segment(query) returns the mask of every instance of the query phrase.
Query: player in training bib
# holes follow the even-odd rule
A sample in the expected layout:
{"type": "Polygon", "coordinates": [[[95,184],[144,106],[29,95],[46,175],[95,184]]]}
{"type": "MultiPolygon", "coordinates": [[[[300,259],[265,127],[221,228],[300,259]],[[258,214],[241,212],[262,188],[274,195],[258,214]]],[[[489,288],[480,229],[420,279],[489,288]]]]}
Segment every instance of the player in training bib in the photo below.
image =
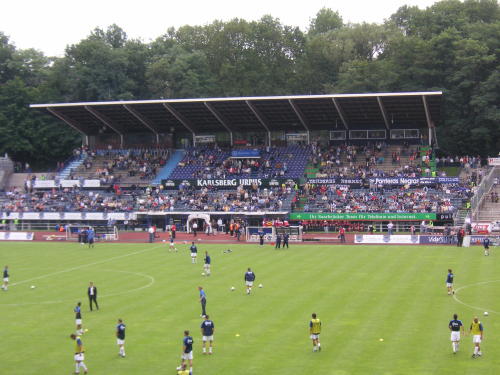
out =
{"type": "Polygon", "coordinates": [[[453,353],[456,354],[459,348],[460,334],[460,333],[464,334],[464,327],[461,320],[458,320],[458,315],[454,313],[453,318],[454,319],[449,322],[449,328],[451,332],[451,338],[453,353]]]}
{"type": "Polygon", "coordinates": [[[309,324],[309,327],[310,337],[312,341],[313,347],[313,352],[320,351],[321,351],[321,345],[319,335],[320,337],[321,329],[321,322],[319,318],[318,319],[316,313],[312,313],[312,318],[309,324]]]}
{"type": "Polygon", "coordinates": [[[475,316],[471,324],[470,329],[470,333],[472,334],[473,338],[474,348],[474,352],[472,356],[472,358],[476,358],[482,356],[480,345],[483,339],[483,326],[481,322],[479,321],[477,316],[475,316]]]}
{"type": "Polygon", "coordinates": [[[84,372],[84,374],[87,374],[88,370],[84,362],[84,347],[80,337],[74,334],[70,334],[70,338],[75,341],[74,362],[75,360],[75,374],[80,374],[80,368],[82,368],[84,372]]]}

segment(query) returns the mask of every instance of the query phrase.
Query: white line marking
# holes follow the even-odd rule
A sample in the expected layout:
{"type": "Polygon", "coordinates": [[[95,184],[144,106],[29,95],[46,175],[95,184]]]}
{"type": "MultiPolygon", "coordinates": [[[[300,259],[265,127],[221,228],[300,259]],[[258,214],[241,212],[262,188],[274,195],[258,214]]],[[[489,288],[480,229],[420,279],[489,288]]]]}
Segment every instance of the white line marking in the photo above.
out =
{"type": "Polygon", "coordinates": [[[463,305],[476,310],[492,312],[493,313],[500,314],[500,312],[499,312],[489,309],[482,307],[474,306],[466,303],[460,300],[457,296],[458,292],[461,290],[474,286],[479,285],[483,285],[492,283],[496,283],[500,282],[500,280],[489,280],[491,281],[486,281],[465,285],[460,287],[455,290],[455,294],[453,295],[453,299],[457,302],[463,305]]]}
{"type": "Polygon", "coordinates": [[[162,247],[161,245],[157,245],[159,246],[149,247],[149,248],[130,253],[114,257],[99,261],[78,266],[73,267],[68,269],[47,274],[32,278],[20,281],[15,283],[9,284],[9,287],[27,283],[34,280],[37,280],[64,273],[70,272],[76,270],[91,266],[108,262],[114,260],[124,258],[130,256],[139,254],[150,251],[154,249],[162,247]]]}
{"type": "MultiPolygon", "coordinates": [[[[155,280],[153,276],[146,274],[127,271],[105,269],[101,271],[112,272],[117,272],[135,275],[143,277],[150,280],[149,283],[134,289],[129,290],[121,292],[114,293],[102,295],[99,297],[102,298],[110,297],[132,293],[141,290],[151,287],[155,282],[155,280]]],[[[31,302],[12,304],[0,304],[2,306],[17,306],[34,305],[49,304],[53,304],[67,302],[74,300],[75,299],[67,299],[63,300],[58,300],[35,302],[31,302]]]]}

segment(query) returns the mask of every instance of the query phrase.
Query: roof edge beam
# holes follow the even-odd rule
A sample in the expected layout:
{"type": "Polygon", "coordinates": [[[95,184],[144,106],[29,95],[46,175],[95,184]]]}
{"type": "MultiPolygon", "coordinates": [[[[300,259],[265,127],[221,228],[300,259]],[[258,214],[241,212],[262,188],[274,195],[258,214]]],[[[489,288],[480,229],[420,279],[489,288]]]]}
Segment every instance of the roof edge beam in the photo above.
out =
{"type": "Polygon", "coordinates": [[[346,130],[349,130],[349,128],[347,120],[345,115],[337,99],[333,97],[332,100],[333,103],[339,115],[346,130]]]}
{"type": "Polygon", "coordinates": [[[190,123],[184,116],[171,106],[171,104],[167,103],[162,103],[165,109],[169,112],[192,134],[193,146],[197,145],[196,144],[196,134],[193,129],[192,125],[190,123]]]}
{"type": "Polygon", "coordinates": [[[226,123],[221,114],[214,108],[213,109],[213,105],[208,103],[209,102],[204,102],[205,107],[209,110],[212,114],[221,124],[228,132],[230,136],[230,143],[232,147],[233,145],[233,135],[232,131],[226,123]]]}
{"type": "Polygon", "coordinates": [[[270,130],[268,126],[264,120],[262,116],[258,110],[249,100],[245,100],[245,102],[252,112],[256,117],[263,127],[264,127],[268,134],[268,142],[269,148],[271,145],[271,134],[270,130]]]}
{"type": "Polygon", "coordinates": [[[377,96],[377,101],[383,117],[385,125],[388,130],[390,129],[390,125],[388,119],[387,113],[384,105],[380,96],[377,96]]]}

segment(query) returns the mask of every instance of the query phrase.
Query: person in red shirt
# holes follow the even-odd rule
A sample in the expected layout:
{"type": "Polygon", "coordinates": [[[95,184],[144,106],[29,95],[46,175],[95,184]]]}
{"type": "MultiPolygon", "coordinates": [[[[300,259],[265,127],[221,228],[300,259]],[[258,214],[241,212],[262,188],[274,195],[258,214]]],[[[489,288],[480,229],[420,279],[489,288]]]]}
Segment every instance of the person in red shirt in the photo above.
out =
{"type": "Polygon", "coordinates": [[[172,238],[175,239],[176,237],[176,225],[174,224],[172,224],[170,230],[171,228],[172,238]]]}
{"type": "Polygon", "coordinates": [[[339,232],[340,241],[341,243],[345,243],[346,242],[345,235],[345,230],[343,226],[341,226],[339,232]]]}

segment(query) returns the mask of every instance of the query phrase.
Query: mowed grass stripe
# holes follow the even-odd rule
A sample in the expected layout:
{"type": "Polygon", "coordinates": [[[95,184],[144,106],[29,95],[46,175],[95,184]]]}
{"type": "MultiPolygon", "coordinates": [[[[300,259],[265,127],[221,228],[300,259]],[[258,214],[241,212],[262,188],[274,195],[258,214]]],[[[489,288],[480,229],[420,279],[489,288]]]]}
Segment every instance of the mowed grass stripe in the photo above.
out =
{"type": "MultiPolygon", "coordinates": [[[[87,353],[87,363],[93,374],[130,374],[171,372],[180,361],[182,330],[190,329],[195,339],[195,372],[210,375],[240,373],[304,374],[317,373],[332,375],[361,374],[498,374],[500,366],[496,353],[500,348],[496,335],[499,317],[494,314],[482,319],[486,326],[485,357],[478,360],[470,360],[472,344],[469,336],[463,341],[461,353],[454,357],[451,353],[447,324],[453,312],[458,311],[467,326],[475,311],[456,302],[446,295],[444,283],[447,268],[452,267],[457,276],[457,286],[494,279],[500,268],[494,257],[484,257],[478,248],[373,246],[293,246],[288,250],[273,250],[270,246],[234,245],[232,254],[221,253],[226,246],[201,243],[198,264],[191,265],[187,244],[179,246],[179,253],[168,253],[168,246],[42,279],[38,288],[32,292],[28,285],[14,287],[7,293],[0,294],[0,321],[10,323],[0,325],[0,361],[7,374],[71,373],[73,345],[67,336],[74,330],[73,307],[77,297],[84,303],[84,323],[90,330],[84,337],[87,353]],[[198,284],[206,287],[209,298],[208,309],[217,326],[215,353],[213,357],[201,356],[200,311],[197,289],[198,284]],[[148,274],[156,279],[153,285],[140,291],[100,299],[101,311],[91,313],[87,311],[86,288],[90,280],[96,281],[102,296],[116,291],[131,290],[148,280],[116,271],[148,274]],[[322,339],[325,351],[312,354],[307,324],[314,309],[325,324],[322,339]],[[127,359],[118,359],[114,333],[117,317],[123,317],[127,325],[127,359]],[[243,273],[250,265],[265,288],[255,290],[251,297],[244,294],[243,273]],[[7,301],[26,302],[52,298],[51,291],[66,302],[52,305],[4,306],[7,301]],[[201,276],[205,248],[214,258],[213,276],[206,278],[201,276]],[[383,343],[377,342],[381,331],[389,336],[383,343]],[[228,291],[231,284],[237,287],[235,292],[228,291]]],[[[29,277],[88,263],[148,248],[149,244],[98,245],[91,251],[76,244],[43,243],[0,248],[0,259],[8,259],[12,269],[26,265],[29,277]]],[[[500,282],[463,290],[464,302],[486,305],[500,292],[500,282]]]]}

